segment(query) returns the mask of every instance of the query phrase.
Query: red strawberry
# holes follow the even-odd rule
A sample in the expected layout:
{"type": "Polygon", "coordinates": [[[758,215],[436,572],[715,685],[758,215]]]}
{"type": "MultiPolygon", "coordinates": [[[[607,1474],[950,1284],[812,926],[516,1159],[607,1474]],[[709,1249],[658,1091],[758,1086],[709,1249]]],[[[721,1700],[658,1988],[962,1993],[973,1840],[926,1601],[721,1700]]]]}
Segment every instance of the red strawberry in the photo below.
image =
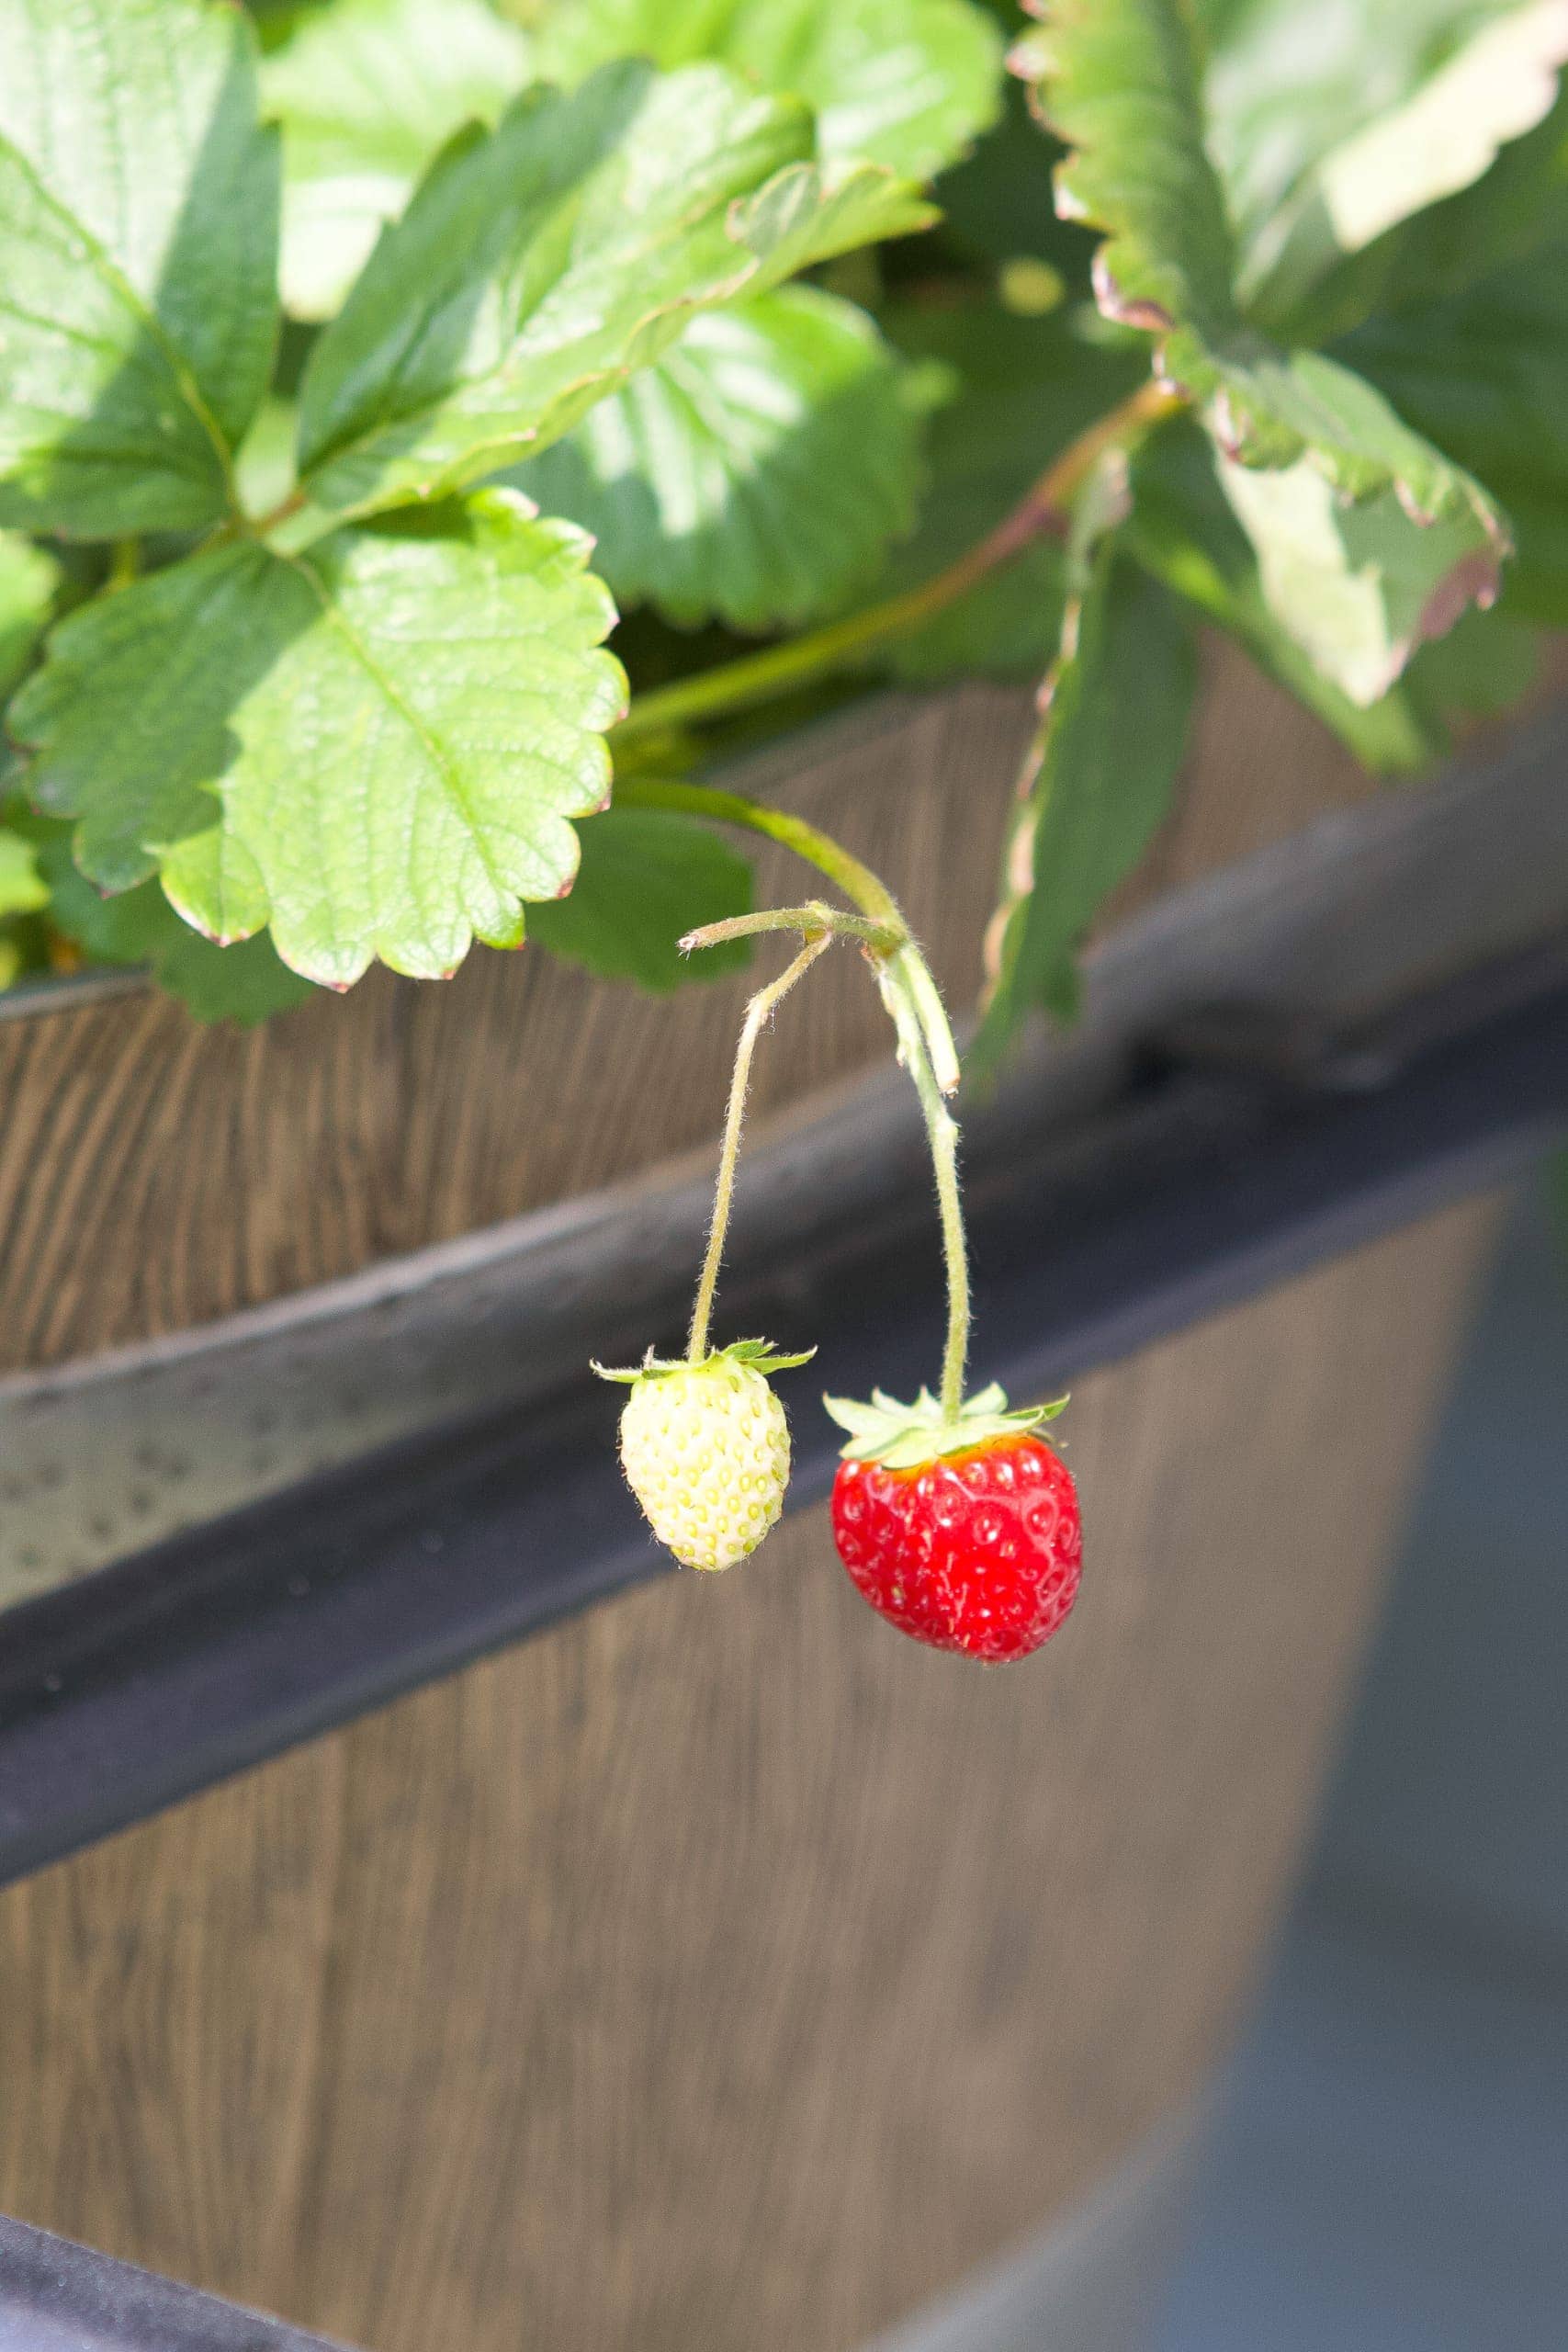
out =
{"type": "Polygon", "coordinates": [[[875,1393],[871,1406],[828,1398],[828,1409],[852,1433],[835,1479],[831,1518],[840,1555],[864,1599],[900,1630],[927,1644],[998,1663],[1022,1657],[1058,1630],[1075,1603],[1081,1569],[1081,1522],[1074,1482],[1064,1463],[1032,1430],[1060,1406],[1011,1415],[999,1387],[976,1396],[951,1422],[925,1391],[912,1408],[875,1393]]]}

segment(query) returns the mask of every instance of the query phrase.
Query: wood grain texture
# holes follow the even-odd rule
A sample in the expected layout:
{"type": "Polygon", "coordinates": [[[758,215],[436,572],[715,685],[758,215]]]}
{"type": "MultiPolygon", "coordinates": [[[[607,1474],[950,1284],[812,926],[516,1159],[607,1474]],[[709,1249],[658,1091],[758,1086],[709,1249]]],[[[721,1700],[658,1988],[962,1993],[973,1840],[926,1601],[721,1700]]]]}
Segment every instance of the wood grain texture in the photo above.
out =
{"type": "Polygon", "coordinates": [[[670,1579],[405,1701],[27,1883],[0,1901],[0,2208],[383,2351],[849,2352],[864,2335],[1071,2202],[1201,2079],[1234,2019],[1280,1902],[1491,1212],[1470,1207],[1378,1247],[1082,1384],[1067,1428],[1091,1535],[1084,1599],[1061,1642],[1026,1668],[989,1671],[915,1649],[866,1611],[835,1562],[820,1510],[791,1521],[744,1574],[670,1579]]]}
{"type": "MultiPolygon", "coordinates": [[[[716,1135],[746,979],[738,977],[659,1001],[589,980],[536,955],[477,951],[449,984],[410,983],[378,969],[345,999],[325,998],[251,1033],[197,1028],[177,1005],[150,993],[0,1024],[0,1371],[50,1363],[209,1319],[627,1174],[716,1135]]],[[[754,788],[818,820],[881,869],[905,902],[955,1004],[972,1002],[1016,767],[1032,722],[1027,695],[976,686],[905,705],[892,729],[884,714],[849,722],[830,757],[789,745],[751,763],[754,788]]],[[[1152,853],[1136,895],[1148,896],[1370,786],[1313,720],[1219,648],[1183,804],[1152,853]]],[[[856,957],[832,956],[781,1015],[759,1063],[754,1101],[763,1111],[886,1053],[886,1020],[856,957]]],[[[775,899],[799,899],[803,868],[781,852],[759,859],[759,887],[775,899]]]]}
{"type": "MultiPolygon", "coordinates": [[[[820,1511],[792,1521],[743,1576],[656,1584],[123,1835],[0,1898],[0,2208],[386,2352],[839,2352],[1073,2199],[1201,2079],[1231,2024],[1282,1892],[1487,1218],[1459,1212],[1085,1383],[1069,1426],[1090,1527],[1090,1577],[1070,1634],[1033,1666],[991,1674],[914,1650],[865,1611],[834,1561],[820,1511]]],[[[201,1032],[152,997],[0,1023],[0,1341],[6,1364],[45,1363],[220,1314],[628,1172],[716,1134],[740,983],[654,1005],[522,956],[479,956],[445,989],[375,979],[247,1037],[201,1032]]],[[[889,872],[959,1002],[971,996],[1027,702],[979,688],[924,703],[823,757],[781,751],[756,778],[889,872]]],[[[1202,871],[1370,787],[1311,720],[1218,652],[1183,800],[1123,903],[1202,871]]],[[[786,1007],[759,1064],[758,1104],[770,1107],[886,1052],[882,1013],[852,957],[786,1007]]]]}

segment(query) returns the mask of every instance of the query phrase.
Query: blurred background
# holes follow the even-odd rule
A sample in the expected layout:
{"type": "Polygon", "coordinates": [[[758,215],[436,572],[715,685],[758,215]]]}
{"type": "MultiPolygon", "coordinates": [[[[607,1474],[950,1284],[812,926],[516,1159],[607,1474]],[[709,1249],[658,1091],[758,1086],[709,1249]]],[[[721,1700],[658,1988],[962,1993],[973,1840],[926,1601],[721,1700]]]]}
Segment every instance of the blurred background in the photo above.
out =
{"type": "Polygon", "coordinates": [[[1568,1726],[1562,1679],[1568,1645],[1568,1230],[1560,1163],[1516,1203],[1408,1526],[1391,1603],[1353,1713],[1310,1863],[1251,2030],[1225,2075],[1191,2170],[1160,2192],[1147,2226],[1177,2249],[1174,2288],[1157,2312],[1135,2310],[1141,2290],[1113,2278],[1117,2215],[1090,2207],[1077,2231],[886,2345],[891,2352],[1110,2352],[1141,2337],[1159,2352],[1559,2352],[1568,2339],[1568,1726]]]}
{"type": "Polygon", "coordinates": [[[1562,1684],[1568,1648],[1568,1247],[1553,1175],[1518,1204],[1405,1540],[1401,1571],[1322,1826],[1315,1855],[1256,2029],[1228,2078],[1216,2146],[1160,2352],[1557,2352],[1568,2340],[1568,1715],[1562,1684]]]}

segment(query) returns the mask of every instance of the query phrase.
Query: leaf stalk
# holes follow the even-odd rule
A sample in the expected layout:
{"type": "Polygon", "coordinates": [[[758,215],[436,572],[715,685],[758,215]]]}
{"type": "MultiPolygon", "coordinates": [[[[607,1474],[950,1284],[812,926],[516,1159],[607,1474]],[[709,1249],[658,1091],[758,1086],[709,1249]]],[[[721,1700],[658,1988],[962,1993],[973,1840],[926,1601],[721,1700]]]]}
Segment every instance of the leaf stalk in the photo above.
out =
{"type": "Polygon", "coordinates": [[[1111,447],[1129,445],[1186,401],[1179,390],[1153,379],[1098,419],[1055,458],[1016,507],[981,540],[923,584],[808,633],[637,696],[611,736],[620,745],[664,729],[741,710],[853,664],[873,648],[919,629],[1042,537],[1066,537],[1073,499],[1099,458],[1111,447]]]}

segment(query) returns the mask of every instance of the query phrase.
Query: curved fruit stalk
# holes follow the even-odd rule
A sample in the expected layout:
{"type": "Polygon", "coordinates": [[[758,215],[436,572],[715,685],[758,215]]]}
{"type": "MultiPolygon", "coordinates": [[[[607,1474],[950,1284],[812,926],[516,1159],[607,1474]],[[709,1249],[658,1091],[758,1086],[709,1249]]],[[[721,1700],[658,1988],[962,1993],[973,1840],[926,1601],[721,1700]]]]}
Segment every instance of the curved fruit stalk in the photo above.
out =
{"type": "Polygon", "coordinates": [[[641,778],[637,798],[741,825],[782,842],[816,865],[856,903],[854,915],[817,901],[713,923],[680,943],[686,952],[774,929],[797,933],[805,944],[784,973],[752,998],[740,1035],[720,1157],[712,1224],[683,1364],[649,1361],[639,1372],[604,1374],[634,1384],[622,1420],[621,1451],[628,1479],[655,1531],[687,1565],[718,1569],[748,1555],[779,1517],[790,1463],[787,1427],[765,1374],[805,1357],[778,1357],[760,1340],[711,1353],[707,1329],[730,1206],[752,1051],[772,1010],[837,935],[853,941],[872,967],[922,1110],[931,1153],[947,1275],[948,1316],[940,1391],[904,1406],[877,1390],[869,1403],[825,1398],[829,1411],[851,1432],[832,1496],[835,1542],[850,1576],[873,1606],[914,1639],[996,1662],[1027,1656],[1057,1631],[1074,1604],[1081,1568],[1081,1524],[1074,1479],[1037,1430],[1066,1403],[1011,1412],[999,1386],[963,1396],[971,1316],[967,1261],[957,1165],[958,1131],[945,1099],[958,1086],[959,1063],[938,988],[896,900],[874,875],[805,820],[707,788],[641,778]]]}
{"type": "Polygon", "coordinates": [[[759,1036],[778,1002],[830,943],[831,928],[820,925],[783,974],[752,996],[742,1025],[731,1082],[709,1234],[683,1362],[659,1360],[649,1351],[642,1366],[628,1371],[592,1367],[601,1377],[631,1386],[620,1422],[620,1455],[628,1482],[654,1532],[683,1566],[708,1571],[723,1570],[750,1555],[780,1517],[789,1473],[791,1447],[784,1408],[768,1383],[771,1373],[804,1364],[815,1351],[782,1355],[763,1340],[742,1340],[716,1351],[707,1344],[711,1313],[728,1220],[752,1057],[759,1036]]]}

